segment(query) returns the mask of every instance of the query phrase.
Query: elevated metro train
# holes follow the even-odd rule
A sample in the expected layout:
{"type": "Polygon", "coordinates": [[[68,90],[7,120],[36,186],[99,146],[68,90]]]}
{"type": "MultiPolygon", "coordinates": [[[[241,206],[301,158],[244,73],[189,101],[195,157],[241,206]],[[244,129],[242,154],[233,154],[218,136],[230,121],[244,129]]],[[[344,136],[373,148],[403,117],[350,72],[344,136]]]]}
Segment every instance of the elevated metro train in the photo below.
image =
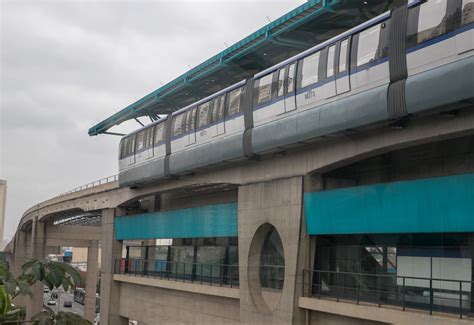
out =
{"type": "Polygon", "coordinates": [[[404,6],[378,16],[358,26],[257,74],[252,78],[244,80],[123,137],[120,144],[119,163],[119,186],[135,186],[193,172],[201,168],[253,158],[257,156],[287,149],[299,144],[310,142],[319,137],[367,127],[376,124],[400,121],[411,115],[474,104],[474,0],[429,0],[425,1],[411,1],[404,6]]]}

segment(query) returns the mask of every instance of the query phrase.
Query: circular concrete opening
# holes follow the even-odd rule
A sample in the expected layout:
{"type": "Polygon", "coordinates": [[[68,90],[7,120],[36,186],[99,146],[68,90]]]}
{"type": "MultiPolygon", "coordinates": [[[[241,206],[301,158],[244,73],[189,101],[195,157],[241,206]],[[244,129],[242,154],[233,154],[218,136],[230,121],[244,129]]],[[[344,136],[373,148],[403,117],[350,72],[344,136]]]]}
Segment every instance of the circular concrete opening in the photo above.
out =
{"type": "Polygon", "coordinates": [[[256,306],[262,311],[271,311],[275,309],[278,304],[281,297],[281,292],[284,284],[285,268],[284,247],[280,235],[273,225],[267,223],[260,226],[257,230],[252,240],[250,251],[248,264],[249,280],[249,286],[252,297],[256,306]]]}

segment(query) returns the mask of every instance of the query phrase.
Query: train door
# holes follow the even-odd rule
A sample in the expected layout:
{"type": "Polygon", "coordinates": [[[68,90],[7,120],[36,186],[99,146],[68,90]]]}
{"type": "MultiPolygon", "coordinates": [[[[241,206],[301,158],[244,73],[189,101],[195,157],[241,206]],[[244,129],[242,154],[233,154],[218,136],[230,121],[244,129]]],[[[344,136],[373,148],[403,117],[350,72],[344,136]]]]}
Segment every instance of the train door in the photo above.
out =
{"type": "Polygon", "coordinates": [[[213,119],[212,119],[215,126],[216,131],[216,135],[220,135],[225,133],[224,113],[225,107],[225,94],[215,98],[214,100],[213,119]]]}
{"type": "Polygon", "coordinates": [[[336,51],[337,58],[336,67],[336,91],[337,95],[350,91],[350,80],[348,71],[349,59],[349,38],[341,41],[338,45],[338,51],[336,51]]]}
{"type": "Polygon", "coordinates": [[[146,130],[146,139],[147,155],[146,159],[148,159],[153,158],[154,154],[153,141],[154,135],[154,131],[155,127],[151,127],[146,130]]]}
{"type": "Polygon", "coordinates": [[[295,91],[296,75],[295,77],[296,69],[296,63],[291,63],[286,69],[286,81],[285,85],[286,89],[285,94],[285,112],[287,112],[292,111],[296,109],[296,100],[295,91]]]}
{"type": "Polygon", "coordinates": [[[127,148],[127,152],[128,156],[127,161],[127,165],[130,165],[128,166],[135,164],[135,152],[136,136],[134,135],[128,139],[127,148]]]}
{"type": "Polygon", "coordinates": [[[188,145],[194,144],[196,141],[195,124],[196,126],[196,113],[197,107],[195,107],[187,111],[186,120],[186,130],[189,134],[187,135],[188,139],[188,145]]]}
{"type": "Polygon", "coordinates": [[[321,90],[325,96],[326,99],[332,97],[336,95],[335,67],[336,45],[331,45],[333,46],[328,47],[326,51],[327,55],[326,63],[326,67],[321,67],[326,70],[321,77],[321,79],[326,78],[326,83],[322,86],[321,90]]]}

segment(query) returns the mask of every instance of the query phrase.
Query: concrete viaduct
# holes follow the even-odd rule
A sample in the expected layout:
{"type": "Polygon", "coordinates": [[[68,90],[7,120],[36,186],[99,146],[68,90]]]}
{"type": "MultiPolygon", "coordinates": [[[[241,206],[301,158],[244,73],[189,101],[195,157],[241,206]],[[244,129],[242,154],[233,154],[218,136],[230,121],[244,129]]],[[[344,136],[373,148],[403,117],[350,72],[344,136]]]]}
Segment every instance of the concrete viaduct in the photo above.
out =
{"type": "MultiPolygon", "coordinates": [[[[357,132],[325,138],[290,151],[241,164],[205,170],[193,174],[138,188],[120,188],[116,180],[49,199],[30,208],[21,218],[15,236],[6,248],[7,257],[16,273],[26,258],[41,259],[61,246],[88,247],[88,263],[85,312],[86,319],[93,320],[95,309],[95,290],[98,273],[97,263],[98,249],[101,248],[101,324],[127,324],[127,320],[136,320],[140,324],[189,323],[274,323],[379,324],[386,323],[409,324],[462,324],[470,321],[456,317],[383,307],[307,297],[304,291],[309,289],[303,285],[303,269],[312,268],[316,238],[312,238],[306,233],[303,203],[303,192],[336,187],[348,178],[327,177],[333,171],[365,162],[369,164],[379,158],[398,152],[415,161],[419,168],[409,170],[393,167],[390,178],[386,173],[375,176],[383,180],[409,179],[469,172],[474,172],[474,109],[463,109],[454,118],[437,114],[411,119],[404,129],[396,129],[384,125],[357,132]],[[238,202],[238,244],[240,288],[233,288],[115,274],[115,260],[122,257],[122,241],[115,239],[114,220],[116,216],[169,210],[224,202],[238,202]],[[272,223],[280,234],[285,250],[285,284],[278,299],[270,299],[258,292],[258,276],[250,266],[256,254],[252,244],[257,229],[264,223],[272,223]],[[441,159],[433,159],[422,168],[424,156],[440,156],[433,153],[440,143],[448,143],[447,148],[466,147],[467,153],[462,160],[449,158],[454,155],[448,151],[441,159]],[[95,218],[96,222],[71,224],[62,221],[81,215],[86,216],[82,219],[95,218]]],[[[43,302],[42,285],[34,287],[33,298],[24,300],[29,316],[41,310],[43,302]]]]}

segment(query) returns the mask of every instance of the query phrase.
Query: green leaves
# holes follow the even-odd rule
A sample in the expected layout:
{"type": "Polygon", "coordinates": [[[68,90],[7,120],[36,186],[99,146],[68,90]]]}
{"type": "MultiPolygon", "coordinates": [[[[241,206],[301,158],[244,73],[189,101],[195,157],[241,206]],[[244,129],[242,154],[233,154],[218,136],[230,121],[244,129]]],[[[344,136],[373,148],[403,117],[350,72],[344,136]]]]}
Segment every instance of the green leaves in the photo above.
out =
{"type": "Polygon", "coordinates": [[[33,285],[37,281],[43,281],[50,289],[57,288],[61,286],[64,288],[74,287],[80,284],[81,280],[79,272],[69,264],[63,262],[49,261],[43,262],[36,260],[30,260],[22,266],[22,271],[25,276],[29,276],[29,280],[31,280],[33,285]]]}
{"type": "Polygon", "coordinates": [[[70,312],[60,312],[56,315],[50,308],[37,314],[32,317],[32,321],[39,325],[55,325],[53,324],[60,325],[91,325],[92,323],[78,315],[70,312]]]}
{"type": "Polygon", "coordinates": [[[11,298],[10,296],[5,289],[5,287],[4,285],[0,285],[0,315],[5,315],[11,308],[11,298]]]}
{"type": "MultiPolygon", "coordinates": [[[[17,308],[12,305],[12,299],[18,295],[32,295],[31,287],[36,283],[40,282],[52,289],[62,287],[67,291],[69,288],[77,286],[81,283],[81,278],[79,272],[69,264],[61,262],[49,261],[42,262],[37,260],[29,260],[24,263],[21,268],[21,274],[16,278],[13,277],[9,269],[8,263],[0,260],[0,323],[4,321],[19,321],[24,320],[26,314],[24,308],[17,308]]],[[[61,325],[87,325],[93,324],[80,316],[69,312],[60,312],[56,315],[51,308],[47,308],[42,312],[32,317],[33,324],[44,325],[56,324],[61,325]]]]}

